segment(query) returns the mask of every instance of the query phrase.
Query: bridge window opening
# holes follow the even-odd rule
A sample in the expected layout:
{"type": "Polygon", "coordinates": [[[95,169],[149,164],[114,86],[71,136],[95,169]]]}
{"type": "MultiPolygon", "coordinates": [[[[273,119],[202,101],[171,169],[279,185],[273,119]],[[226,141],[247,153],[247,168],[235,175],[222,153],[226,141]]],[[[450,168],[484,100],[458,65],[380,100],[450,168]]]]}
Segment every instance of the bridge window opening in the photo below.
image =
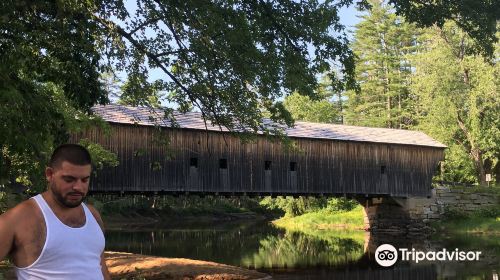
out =
{"type": "Polygon", "coordinates": [[[290,171],[296,171],[297,165],[297,163],[295,162],[290,162],[290,171]]]}
{"type": "Polygon", "coordinates": [[[190,167],[193,167],[198,168],[198,158],[190,158],[190,167]]]}
{"type": "Polygon", "coordinates": [[[227,169],[227,159],[219,159],[219,168],[222,169],[227,169]]]}
{"type": "Polygon", "coordinates": [[[386,166],[384,165],[382,165],[381,168],[381,174],[385,174],[386,170],[386,166]]]}
{"type": "Polygon", "coordinates": [[[265,167],[264,165],[265,169],[266,170],[271,170],[271,161],[265,161],[265,167]]]}

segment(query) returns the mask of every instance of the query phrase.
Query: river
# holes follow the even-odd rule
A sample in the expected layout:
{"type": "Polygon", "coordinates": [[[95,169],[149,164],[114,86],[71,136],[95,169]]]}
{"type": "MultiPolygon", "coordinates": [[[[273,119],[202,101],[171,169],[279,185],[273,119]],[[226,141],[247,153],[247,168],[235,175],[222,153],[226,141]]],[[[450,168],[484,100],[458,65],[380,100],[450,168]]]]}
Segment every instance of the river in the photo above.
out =
{"type": "Polygon", "coordinates": [[[408,240],[404,237],[386,236],[372,236],[362,231],[347,232],[327,230],[307,230],[299,232],[292,232],[277,228],[267,221],[252,222],[248,221],[241,222],[223,222],[214,224],[186,223],[157,227],[140,227],[115,230],[108,230],[106,234],[107,250],[127,252],[173,258],[186,258],[211,261],[253,269],[270,274],[275,279],[419,279],[427,280],[440,279],[485,279],[498,280],[500,272],[500,238],[496,236],[461,235],[452,237],[443,235],[419,240],[408,240]],[[389,243],[398,248],[414,248],[424,252],[446,250],[481,251],[480,261],[423,261],[419,262],[398,260],[396,264],[387,268],[380,266],[374,259],[375,248],[382,243],[389,243]]]}

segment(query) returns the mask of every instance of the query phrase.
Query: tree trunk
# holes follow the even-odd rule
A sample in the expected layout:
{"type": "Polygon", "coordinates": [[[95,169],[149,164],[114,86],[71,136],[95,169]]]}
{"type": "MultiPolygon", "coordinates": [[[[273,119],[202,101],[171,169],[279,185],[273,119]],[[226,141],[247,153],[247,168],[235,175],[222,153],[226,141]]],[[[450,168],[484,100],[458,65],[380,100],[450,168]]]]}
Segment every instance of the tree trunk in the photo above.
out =
{"type": "Polygon", "coordinates": [[[481,150],[477,148],[472,148],[470,154],[474,162],[474,164],[476,168],[477,177],[479,182],[481,186],[485,186],[487,185],[486,178],[486,174],[483,162],[482,156],[482,152],[481,150]]]}
{"type": "Polygon", "coordinates": [[[342,95],[341,91],[338,91],[338,103],[340,119],[340,124],[344,124],[344,114],[343,110],[342,95]]]}
{"type": "Polygon", "coordinates": [[[481,186],[487,186],[486,179],[486,174],[485,170],[482,156],[483,152],[476,144],[472,136],[462,120],[462,119],[457,111],[457,121],[458,125],[466,137],[467,142],[468,146],[464,144],[464,148],[469,151],[469,154],[474,163],[476,171],[476,176],[481,186]]]}
{"type": "Polygon", "coordinates": [[[388,94],[386,102],[387,118],[387,127],[389,128],[393,128],[391,118],[391,98],[388,94]]]}

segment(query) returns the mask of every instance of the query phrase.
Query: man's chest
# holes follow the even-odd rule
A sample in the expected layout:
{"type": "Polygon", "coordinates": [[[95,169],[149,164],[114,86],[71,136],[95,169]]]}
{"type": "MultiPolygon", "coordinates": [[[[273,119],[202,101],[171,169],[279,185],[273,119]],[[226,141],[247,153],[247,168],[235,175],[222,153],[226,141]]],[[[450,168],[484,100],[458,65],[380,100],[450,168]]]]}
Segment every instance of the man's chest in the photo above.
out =
{"type": "Polygon", "coordinates": [[[41,213],[36,213],[33,218],[23,222],[19,225],[17,233],[15,237],[15,245],[12,254],[12,258],[16,266],[21,267],[25,267],[30,265],[36,261],[42,253],[48,239],[48,231],[54,236],[61,229],[79,228],[85,225],[86,221],[85,213],[75,213],[75,215],[55,215],[48,218],[51,220],[47,222],[41,213]],[[48,230],[47,226],[51,227],[48,230]]]}

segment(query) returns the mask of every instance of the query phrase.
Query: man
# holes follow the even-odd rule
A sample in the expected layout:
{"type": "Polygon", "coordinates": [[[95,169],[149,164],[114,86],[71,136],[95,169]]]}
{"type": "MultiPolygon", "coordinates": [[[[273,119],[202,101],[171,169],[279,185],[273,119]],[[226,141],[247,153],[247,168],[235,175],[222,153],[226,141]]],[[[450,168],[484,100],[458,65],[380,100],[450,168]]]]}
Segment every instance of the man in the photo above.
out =
{"type": "Polygon", "coordinates": [[[45,175],[48,182],[48,190],[30,199],[21,203],[0,216],[0,260],[8,255],[15,266],[16,274],[19,280],[28,279],[49,279],[53,280],[66,279],[77,280],[82,279],[110,279],[103,255],[105,245],[102,220],[98,212],[92,207],[82,202],[88,191],[91,172],[91,158],[89,153],[83,146],[72,144],[65,144],[56,148],[45,171],[45,175]]]}

